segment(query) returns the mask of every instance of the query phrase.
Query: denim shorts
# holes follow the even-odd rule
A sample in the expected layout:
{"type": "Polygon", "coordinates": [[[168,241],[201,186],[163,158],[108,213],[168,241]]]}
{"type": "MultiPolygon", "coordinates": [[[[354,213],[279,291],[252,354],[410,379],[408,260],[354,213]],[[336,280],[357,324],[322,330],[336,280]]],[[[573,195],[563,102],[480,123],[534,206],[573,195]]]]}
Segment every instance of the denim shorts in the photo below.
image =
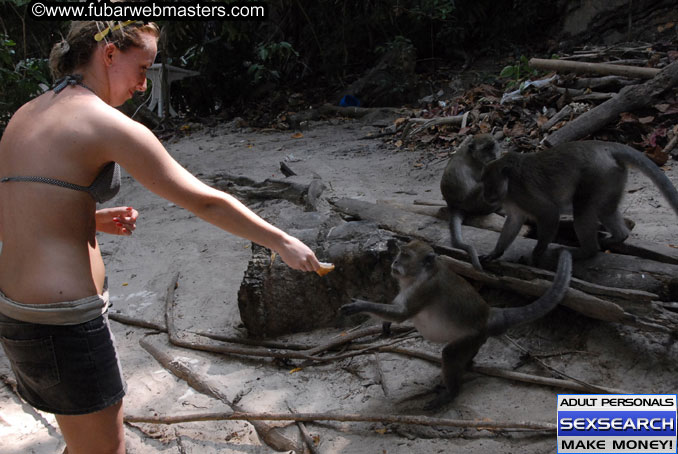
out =
{"type": "Polygon", "coordinates": [[[114,345],[115,339],[110,329],[107,312],[90,321],[74,325],[45,325],[22,322],[0,314],[0,340],[16,377],[19,392],[23,399],[37,409],[54,414],[71,415],[86,414],[101,410],[118,402],[125,394],[126,386],[114,345]]]}

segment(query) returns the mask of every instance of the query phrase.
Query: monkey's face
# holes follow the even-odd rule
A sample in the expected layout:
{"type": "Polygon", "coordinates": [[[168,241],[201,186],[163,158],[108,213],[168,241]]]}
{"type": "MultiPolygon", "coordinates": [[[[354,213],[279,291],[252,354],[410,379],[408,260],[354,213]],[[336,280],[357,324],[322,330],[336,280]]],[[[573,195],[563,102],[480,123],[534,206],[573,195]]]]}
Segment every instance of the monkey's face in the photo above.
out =
{"type": "Polygon", "coordinates": [[[424,269],[429,268],[435,255],[431,247],[420,241],[415,240],[401,247],[391,266],[391,273],[394,278],[398,279],[401,283],[405,283],[414,278],[424,269]]]}
{"type": "Polygon", "coordinates": [[[483,164],[486,164],[498,158],[500,154],[500,150],[498,144],[493,141],[481,147],[475,147],[472,151],[472,156],[474,160],[483,164]]]}
{"type": "Polygon", "coordinates": [[[486,203],[493,205],[499,205],[506,197],[508,190],[508,178],[506,172],[506,168],[499,162],[489,164],[483,168],[481,179],[481,183],[483,188],[483,197],[486,203]]]}

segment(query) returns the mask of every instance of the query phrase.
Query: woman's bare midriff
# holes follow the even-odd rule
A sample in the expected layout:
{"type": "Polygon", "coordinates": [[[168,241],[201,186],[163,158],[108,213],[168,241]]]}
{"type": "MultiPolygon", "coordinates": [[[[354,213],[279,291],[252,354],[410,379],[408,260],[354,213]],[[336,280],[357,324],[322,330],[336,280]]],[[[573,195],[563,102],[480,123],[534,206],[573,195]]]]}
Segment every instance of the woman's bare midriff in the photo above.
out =
{"type": "Polygon", "coordinates": [[[20,193],[8,193],[6,187],[0,187],[0,205],[3,246],[0,255],[0,290],[13,300],[27,304],[38,304],[71,301],[102,293],[105,275],[105,270],[95,233],[95,203],[88,194],[44,184],[20,182],[3,184],[22,185],[20,193]]]}

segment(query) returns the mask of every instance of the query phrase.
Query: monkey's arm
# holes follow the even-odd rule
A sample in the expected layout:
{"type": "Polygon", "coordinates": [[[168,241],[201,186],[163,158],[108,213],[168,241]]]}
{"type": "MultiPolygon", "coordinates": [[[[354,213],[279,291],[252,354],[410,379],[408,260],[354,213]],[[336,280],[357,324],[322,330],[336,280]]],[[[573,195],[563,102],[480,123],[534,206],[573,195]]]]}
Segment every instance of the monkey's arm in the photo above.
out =
{"type": "Polygon", "coordinates": [[[365,312],[379,317],[385,320],[393,322],[402,322],[413,316],[404,307],[393,304],[384,304],[371,302],[358,299],[353,299],[353,302],[342,306],[340,309],[341,313],[345,315],[352,315],[358,313],[365,312]]]}
{"type": "Polygon", "coordinates": [[[340,308],[341,312],[345,315],[350,315],[362,312],[367,312],[388,321],[397,322],[402,322],[414,316],[425,307],[433,302],[440,291],[438,283],[439,277],[435,275],[436,273],[431,274],[428,270],[423,270],[419,274],[414,282],[406,287],[401,289],[400,293],[396,296],[391,304],[387,304],[375,303],[358,299],[353,299],[354,302],[345,305],[340,308]]]}
{"type": "Polygon", "coordinates": [[[527,217],[522,213],[513,211],[508,211],[507,216],[498,240],[493,251],[487,255],[481,256],[481,261],[488,261],[496,259],[502,256],[505,251],[515,239],[517,236],[527,217]]]}

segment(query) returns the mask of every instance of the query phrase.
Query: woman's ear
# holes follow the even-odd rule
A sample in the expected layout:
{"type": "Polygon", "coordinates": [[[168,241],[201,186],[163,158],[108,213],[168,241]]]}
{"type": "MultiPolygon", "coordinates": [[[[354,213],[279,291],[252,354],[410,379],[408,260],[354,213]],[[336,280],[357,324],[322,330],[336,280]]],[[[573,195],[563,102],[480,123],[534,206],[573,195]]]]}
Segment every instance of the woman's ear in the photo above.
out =
{"type": "Polygon", "coordinates": [[[118,50],[118,49],[114,43],[106,43],[104,46],[103,50],[103,54],[104,62],[107,66],[111,66],[113,63],[113,59],[115,54],[118,50]]]}

